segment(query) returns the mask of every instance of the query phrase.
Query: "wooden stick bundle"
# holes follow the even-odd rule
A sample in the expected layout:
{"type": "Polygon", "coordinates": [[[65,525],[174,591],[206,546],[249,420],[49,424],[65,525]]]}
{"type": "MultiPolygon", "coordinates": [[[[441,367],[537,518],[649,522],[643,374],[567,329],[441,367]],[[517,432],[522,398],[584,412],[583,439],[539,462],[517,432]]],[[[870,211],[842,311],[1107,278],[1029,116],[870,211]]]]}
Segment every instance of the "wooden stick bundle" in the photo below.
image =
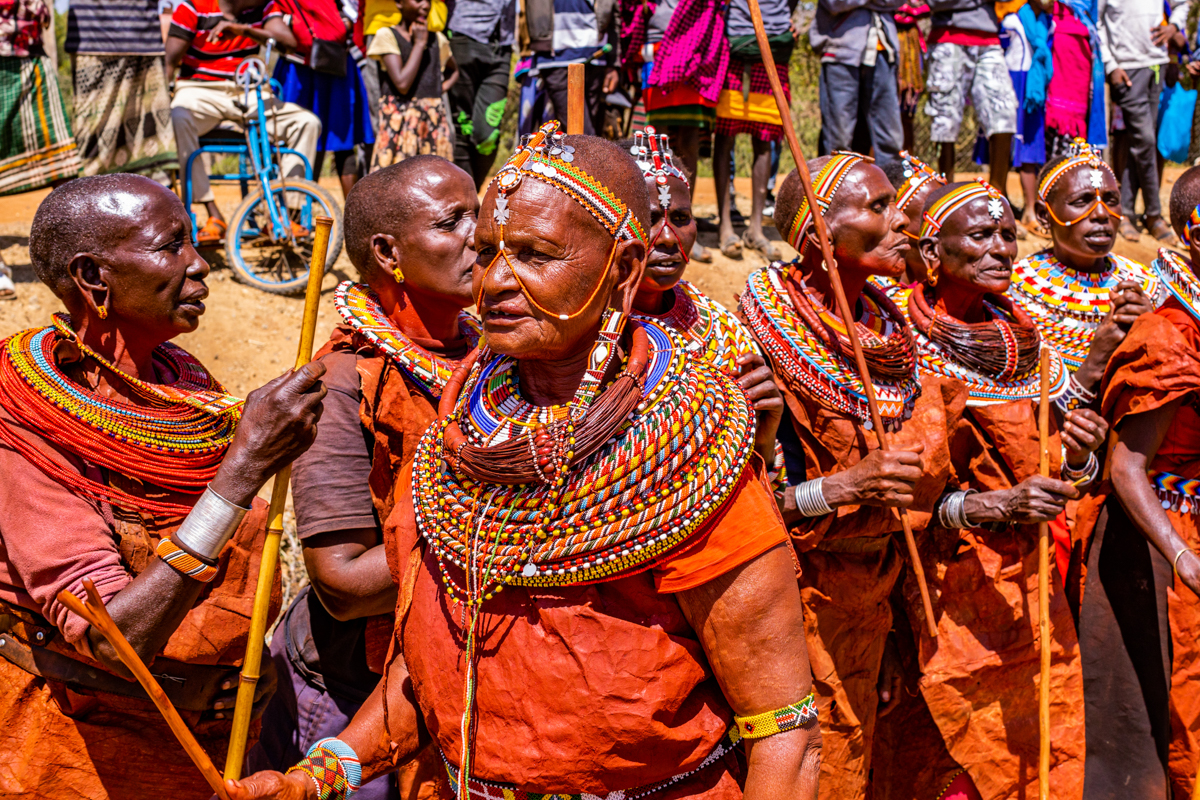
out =
{"type": "MultiPolygon", "coordinates": [[[[791,117],[791,110],[779,79],[757,0],[748,0],[750,13],[763,63],[780,113],[785,134],[799,173],[805,195],[815,223],[817,237],[841,319],[847,332],[859,374],[864,386],[873,428],[880,450],[889,450],[875,393],[856,328],[856,323],[844,292],[825,222],[813,190],[810,172],[800,147],[791,117]]],[[[937,628],[925,575],[908,515],[905,509],[898,509],[911,567],[918,584],[929,634],[932,638],[937,639],[937,628]]]]}
{"type": "MultiPolygon", "coordinates": [[[[1040,745],[1038,766],[1039,782],[1039,800],[1049,800],[1050,730],[1049,702],[1051,654],[1049,616],[1049,564],[1050,544],[1049,523],[1043,522],[1038,525],[1038,614],[1040,659],[1039,716],[1040,745]]],[[[1038,417],[1040,457],[1040,474],[1044,477],[1049,477],[1050,467],[1049,444],[1049,350],[1043,345],[1040,356],[1040,388],[1038,417]]]]}
{"type": "Polygon", "coordinates": [[[83,585],[88,598],[86,603],[82,602],[71,592],[64,590],[59,593],[58,600],[71,611],[81,617],[102,634],[111,645],[122,662],[130,671],[145,690],[186,752],[220,800],[229,800],[222,778],[207,753],[195,738],[165,693],[134,650],[109,614],[92,581],[84,578],[83,585]]]}
{"type": "MultiPolygon", "coordinates": [[[[261,673],[261,665],[271,594],[283,528],[283,517],[290,479],[291,466],[287,465],[277,473],[273,486],[269,509],[269,524],[259,571],[245,656],[239,683],[230,741],[224,773],[224,778],[236,780],[241,777],[256,689],[261,673]]],[[[312,354],[321,287],[325,269],[332,219],[324,216],[315,218],[316,226],[312,259],[307,284],[300,340],[295,366],[296,370],[308,363],[312,354]]]]}

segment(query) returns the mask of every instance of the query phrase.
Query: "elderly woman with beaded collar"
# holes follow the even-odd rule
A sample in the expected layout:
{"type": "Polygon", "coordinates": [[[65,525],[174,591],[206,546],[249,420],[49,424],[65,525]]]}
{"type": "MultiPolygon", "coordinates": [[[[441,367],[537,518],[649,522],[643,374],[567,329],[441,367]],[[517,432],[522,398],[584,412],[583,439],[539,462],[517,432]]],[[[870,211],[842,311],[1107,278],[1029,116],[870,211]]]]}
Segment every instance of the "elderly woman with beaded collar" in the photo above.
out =
{"type": "Polygon", "coordinates": [[[642,171],[651,194],[651,233],[644,275],[633,301],[634,317],[646,324],[670,327],[695,346],[698,356],[733,376],[752,402],[757,413],[756,451],[769,465],[776,466],[776,435],[783,405],[782,399],[752,335],[730,311],[682,278],[698,233],[692,212],[690,183],[684,172],[675,163],[668,139],[649,126],[643,131],[636,132],[628,147],[642,171]]]}
{"type": "Polygon", "coordinates": [[[815,240],[815,226],[796,171],[780,187],[776,215],[801,258],[790,264],[776,264],[753,273],[741,297],[741,311],[772,365],[787,406],[779,432],[790,486],[780,505],[799,561],[799,582],[805,602],[807,638],[817,669],[818,706],[830,724],[823,732],[822,798],[862,797],[867,789],[877,702],[877,681],[885,636],[893,624],[888,600],[902,568],[894,536],[901,529],[896,509],[909,507],[915,528],[924,527],[951,474],[948,434],[957,424],[964,400],[961,384],[948,379],[918,373],[914,343],[900,309],[869,278],[898,278],[905,266],[907,217],[895,206],[896,193],[882,170],[865,156],[841,152],[810,163],[815,194],[822,207],[847,300],[860,314],[856,323],[884,423],[890,431],[894,450],[878,450],[864,390],[815,240]]]}
{"type": "MultiPolygon", "coordinates": [[[[1094,450],[1103,442],[1107,427],[1096,412],[1084,409],[1055,414],[1049,448],[1053,478],[1041,478],[1037,414],[1042,340],[1028,313],[1006,296],[1017,251],[1016,219],[1001,192],[980,180],[935,189],[927,201],[920,243],[929,279],[895,296],[911,325],[922,373],[960,380],[968,390],[967,408],[951,445],[957,483],[939,500],[938,519],[920,545],[931,591],[941,609],[936,644],[925,631],[916,581],[905,580],[902,594],[910,625],[897,627],[897,636],[914,632],[917,641],[900,641],[900,651],[914,652],[910,693],[887,685],[895,709],[882,716],[874,795],[881,799],[931,797],[948,785],[969,797],[1016,798],[1037,793],[1037,773],[1021,766],[1036,762],[1040,744],[1037,727],[1026,723],[1037,716],[1036,682],[1040,666],[1036,615],[1038,583],[1037,523],[1053,521],[1099,472],[1094,450]]],[[[1082,797],[1084,752],[1081,667],[1075,629],[1060,575],[1051,580],[1051,712],[1054,722],[1050,796],[1067,799],[1082,797]]],[[[1049,351],[1051,397],[1064,393],[1068,374],[1058,353],[1049,351]]]]}
{"type": "Polygon", "coordinates": [[[1144,265],[1111,252],[1120,219],[1120,188],[1112,169],[1089,144],[1077,139],[1066,154],[1047,163],[1039,174],[1035,215],[1051,234],[1052,246],[1015,264],[1010,295],[1028,311],[1045,340],[1060,352],[1070,372],[1068,390],[1061,402],[1070,407],[1095,404],[1101,380],[1108,360],[1137,317],[1152,310],[1162,299],[1159,281],[1144,265]]]}
{"type": "MultiPolygon", "coordinates": [[[[52,192],[36,212],[29,243],[34,270],[67,307],[49,326],[21,331],[0,344],[0,578],[0,750],[4,754],[4,792],[30,798],[209,798],[210,790],[103,636],[57,600],[62,589],[84,598],[83,580],[91,580],[135,652],[148,663],[198,738],[214,757],[225,750],[239,662],[243,657],[266,524],[265,503],[251,504],[267,477],[301,453],[312,441],[324,391],[318,382],[325,369],[315,364],[276,379],[243,402],[230,396],[196,359],[168,340],[196,329],[203,313],[208,266],[194,250],[190,218],[175,194],[143,176],[116,174],[75,180],[52,192]]],[[[269,671],[260,695],[274,688],[273,672],[269,671]]]]}
{"type": "Polygon", "coordinates": [[[338,740],[324,743],[287,776],[263,772],[230,787],[233,799],[343,797],[347,787],[377,775],[433,737],[459,795],[516,794],[729,798],[815,798],[819,739],[792,560],[753,446],[754,414],[744,394],[728,376],[689,355],[679,334],[628,319],[646,253],[649,198],[641,171],[617,145],[590,137],[564,137],[548,122],[501,169],[483,200],[476,236],[475,288],[487,345],[458,369],[441,396],[440,421],[423,439],[384,534],[399,591],[396,650],[386,681],[338,740]],[[317,794],[318,765],[332,765],[340,789],[317,794]],[[745,746],[744,763],[732,751],[745,746]]]}

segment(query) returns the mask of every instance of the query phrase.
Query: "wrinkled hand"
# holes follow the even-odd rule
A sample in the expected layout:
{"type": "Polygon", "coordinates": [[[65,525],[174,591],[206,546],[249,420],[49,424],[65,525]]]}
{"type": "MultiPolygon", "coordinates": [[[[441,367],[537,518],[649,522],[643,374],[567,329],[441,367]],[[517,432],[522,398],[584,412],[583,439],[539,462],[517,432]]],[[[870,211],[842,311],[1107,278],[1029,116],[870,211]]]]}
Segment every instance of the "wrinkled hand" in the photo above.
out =
{"type": "Polygon", "coordinates": [[[603,81],[602,88],[603,93],[607,95],[617,91],[620,79],[620,73],[618,69],[614,67],[609,67],[606,71],[603,81]]]}
{"type": "Polygon", "coordinates": [[[886,638],[877,685],[879,704],[876,714],[877,718],[882,718],[895,709],[899,702],[902,689],[903,671],[895,640],[895,633],[890,633],[886,638]]]}
{"type": "Polygon", "coordinates": [[[266,771],[257,773],[237,781],[227,780],[225,784],[230,800],[317,800],[316,786],[307,775],[299,772],[293,772],[286,775],[276,772],[266,771]]]}
{"type": "MultiPolygon", "coordinates": [[[[261,662],[261,675],[256,685],[251,719],[260,718],[277,686],[278,674],[274,661],[268,658],[261,662]]],[[[232,718],[236,701],[240,669],[232,669],[221,685],[221,693],[214,699],[212,716],[216,719],[232,718]]]]}
{"type": "Polygon", "coordinates": [[[1123,86],[1128,87],[1132,86],[1132,82],[1123,68],[1116,68],[1109,76],[1109,81],[1112,86],[1123,86]]]}
{"type": "Polygon", "coordinates": [[[235,436],[213,482],[213,490],[233,503],[246,506],[268,478],[308,449],[314,440],[326,389],[320,379],[326,371],[322,362],[311,362],[298,370],[286,373],[251,393],[247,399],[235,436]]]}
{"type": "Polygon", "coordinates": [[[784,407],[784,402],[781,394],[775,383],[772,371],[766,364],[764,358],[759,353],[747,353],[736,358],[740,375],[736,381],[746,394],[756,412],[757,420],[755,447],[769,467],[774,459],[774,446],[784,407]]]}
{"type": "Polygon", "coordinates": [[[920,456],[924,449],[924,444],[911,449],[883,451],[876,450],[845,471],[826,477],[822,489],[827,503],[834,508],[849,505],[864,505],[906,508],[913,503],[914,486],[922,474],[922,460],[920,456]]]}
{"type": "Polygon", "coordinates": [[[1079,497],[1079,490],[1068,482],[1040,476],[1032,476],[1011,489],[968,495],[964,504],[964,510],[973,525],[988,522],[1006,522],[1016,524],[1028,524],[1052,521],[1061,513],[1068,501],[1079,497]]]}
{"type": "Polygon", "coordinates": [[[1074,468],[1082,468],[1087,461],[1088,455],[1095,452],[1104,442],[1108,429],[1107,422],[1095,412],[1089,409],[1077,409],[1066,414],[1061,434],[1062,442],[1066,450],[1067,464],[1074,468]]]}
{"type": "Polygon", "coordinates": [[[1165,47],[1169,45],[1173,45],[1178,48],[1182,48],[1186,40],[1184,36],[1174,24],[1165,23],[1151,28],[1150,31],[1151,40],[1156,46],[1165,47]]]}

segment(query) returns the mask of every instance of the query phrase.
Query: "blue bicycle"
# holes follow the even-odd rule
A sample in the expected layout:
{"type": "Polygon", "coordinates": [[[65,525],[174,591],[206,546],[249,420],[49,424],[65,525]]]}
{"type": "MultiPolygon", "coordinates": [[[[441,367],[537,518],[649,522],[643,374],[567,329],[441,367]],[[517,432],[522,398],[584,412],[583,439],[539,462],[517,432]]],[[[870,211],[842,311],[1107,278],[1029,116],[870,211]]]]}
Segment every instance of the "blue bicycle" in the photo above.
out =
{"type": "MultiPolygon", "coordinates": [[[[240,281],[276,294],[296,294],[304,291],[312,255],[314,218],[323,215],[333,219],[326,269],[334,264],[343,246],[342,210],[332,194],[312,180],[312,168],[306,157],[269,136],[267,112],[263,100],[263,86],[271,86],[277,98],[281,94],[279,85],[269,77],[266,61],[254,55],[242,61],[234,78],[244,92],[242,104],[246,113],[245,132],[219,129],[201,139],[201,147],[187,158],[182,183],[185,204],[196,226],[191,178],[193,161],[203,153],[238,156],[238,173],[210,174],[210,181],[239,181],[243,198],[227,225],[224,251],[226,260],[240,281]],[[280,156],[285,153],[299,157],[305,166],[305,178],[284,178],[279,166],[280,156]]],[[[268,43],[267,57],[269,61],[272,42],[268,43]]]]}

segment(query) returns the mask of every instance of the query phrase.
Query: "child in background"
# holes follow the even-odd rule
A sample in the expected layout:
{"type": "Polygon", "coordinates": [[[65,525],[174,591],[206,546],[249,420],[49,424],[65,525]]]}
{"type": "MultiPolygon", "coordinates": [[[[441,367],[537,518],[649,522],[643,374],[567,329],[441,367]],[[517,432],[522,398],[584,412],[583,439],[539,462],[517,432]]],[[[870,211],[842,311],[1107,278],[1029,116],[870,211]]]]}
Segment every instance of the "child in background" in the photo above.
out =
{"type": "Polygon", "coordinates": [[[431,154],[453,160],[453,134],[441,96],[458,80],[458,69],[452,57],[447,60],[444,76],[437,37],[428,30],[427,21],[431,6],[430,0],[400,0],[398,5],[402,19],[398,25],[378,30],[366,54],[381,61],[380,80],[380,116],[377,138],[371,168],[372,172],[415,155],[431,154]]]}

